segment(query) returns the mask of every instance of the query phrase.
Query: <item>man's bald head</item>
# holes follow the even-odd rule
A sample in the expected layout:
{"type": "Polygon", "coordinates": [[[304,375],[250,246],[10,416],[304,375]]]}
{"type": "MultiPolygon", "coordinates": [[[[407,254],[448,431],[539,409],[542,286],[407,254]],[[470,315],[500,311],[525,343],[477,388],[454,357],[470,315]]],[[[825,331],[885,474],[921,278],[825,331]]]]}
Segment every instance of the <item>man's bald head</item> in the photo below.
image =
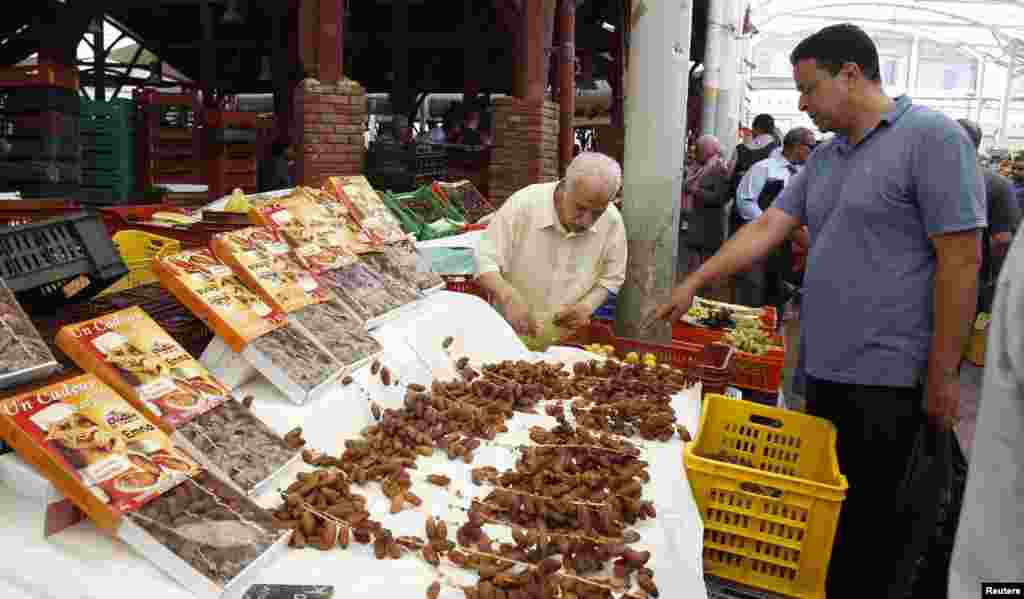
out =
{"type": "Polygon", "coordinates": [[[563,183],[563,192],[556,203],[560,219],[569,232],[580,232],[590,227],[603,213],[622,185],[622,171],[620,165],[609,156],[594,152],[585,152],[578,155],[568,166],[563,183]]]}
{"type": "Polygon", "coordinates": [[[565,178],[566,187],[570,189],[578,188],[584,185],[590,189],[605,191],[608,198],[617,194],[622,184],[622,170],[617,161],[604,154],[596,152],[582,152],[572,160],[567,168],[565,178]]]}

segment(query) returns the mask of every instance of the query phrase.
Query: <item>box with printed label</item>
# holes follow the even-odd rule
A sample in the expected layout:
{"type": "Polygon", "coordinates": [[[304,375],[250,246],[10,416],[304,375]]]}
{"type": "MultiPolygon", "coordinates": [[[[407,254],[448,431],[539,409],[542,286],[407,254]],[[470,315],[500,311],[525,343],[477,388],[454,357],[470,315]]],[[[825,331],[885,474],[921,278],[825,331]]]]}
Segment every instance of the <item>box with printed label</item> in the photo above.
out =
{"type": "Polygon", "coordinates": [[[196,595],[204,599],[235,599],[241,597],[257,572],[283,552],[290,534],[275,530],[270,514],[202,469],[165,434],[148,415],[137,410],[95,376],[84,375],[0,401],[0,436],[10,443],[20,457],[104,531],[112,533],[196,595]]]}
{"type": "Polygon", "coordinates": [[[203,466],[245,494],[253,495],[299,457],[298,449],[290,449],[285,440],[240,404],[231,400],[230,390],[217,380],[139,307],[132,307],[108,315],[62,328],[57,335],[57,345],[82,368],[98,377],[117,391],[138,409],[148,412],[176,442],[203,466]]]}
{"type": "Polygon", "coordinates": [[[314,199],[303,187],[288,196],[250,209],[250,219],[257,224],[275,229],[294,251],[296,258],[302,266],[315,273],[339,267],[348,255],[365,251],[371,247],[360,239],[361,229],[349,218],[341,218],[314,199]]]}
{"type": "Polygon", "coordinates": [[[354,214],[361,225],[378,243],[394,243],[408,239],[408,235],[402,230],[400,223],[384,203],[365,177],[361,176],[328,177],[327,185],[329,190],[334,193],[335,197],[347,205],[350,211],[354,214]]]}
{"type": "MultiPolygon", "coordinates": [[[[242,357],[281,391],[291,401],[302,404],[326,393],[343,371],[342,365],[304,330],[290,322],[283,312],[268,304],[208,250],[191,250],[179,254],[155,259],[153,268],[164,287],[206,323],[231,350],[242,357]]],[[[229,361],[230,356],[221,356],[229,361]]]]}

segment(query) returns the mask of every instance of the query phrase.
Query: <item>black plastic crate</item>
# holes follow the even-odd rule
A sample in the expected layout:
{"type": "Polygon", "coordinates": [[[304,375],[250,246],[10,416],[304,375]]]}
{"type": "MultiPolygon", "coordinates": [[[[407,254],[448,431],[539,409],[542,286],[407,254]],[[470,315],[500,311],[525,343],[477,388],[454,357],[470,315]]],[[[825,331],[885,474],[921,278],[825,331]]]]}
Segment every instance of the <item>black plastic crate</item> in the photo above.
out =
{"type": "Polygon", "coordinates": [[[82,147],[77,138],[72,136],[48,136],[33,138],[7,138],[0,141],[0,161],[11,160],[71,161],[77,161],[81,159],[83,151],[82,147]]]}
{"type": "Polygon", "coordinates": [[[80,164],[76,162],[46,161],[26,160],[28,161],[0,161],[0,188],[11,188],[23,183],[79,184],[82,182],[82,172],[80,164]]]}
{"type": "Polygon", "coordinates": [[[0,111],[0,137],[6,138],[29,139],[36,139],[57,136],[78,139],[81,132],[80,123],[77,117],[56,111],[50,111],[26,113],[15,113],[0,111]]]}
{"type": "Polygon", "coordinates": [[[0,274],[26,310],[34,313],[51,312],[66,304],[90,299],[128,272],[98,212],[84,212],[64,217],[36,222],[0,230],[0,274]]]}
{"type": "Polygon", "coordinates": [[[0,181],[0,191],[16,191],[20,192],[23,199],[68,199],[73,198],[79,191],[82,185],[75,183],[19,183],[10,187],[0,181]]]}
{"type": "Polygon", "coordinates": [[[436,180],[444,179],[447,175],[448,171],[448,166],[447,155],[443,150],[439,152],[417,153],[415,157],[414,168],[415,175],[419,177],[430,177],[436,180]]]}
{"type": "Polygon", "coordinates": [[[136,204],[139,195],[132,187],[122,186],[111,187],[89,186],[82,186],[75,197],[80,205],[88,207],[100,207],[126,205],[136,204]]]}
{"type": "Polygon", "coordinates": [[[53,87],[18,87],[16,88],[0,88],[0,111],[11,113],[28,113],[50,111],[55,111],[76,116],[80,114],[81,107],[78,91],[69,89],[53,87]]]}
{"type": "Polygon", "coordinates": [[[210,136],[213,143],[218,144],[257,144],[259,140],[259,132],[254,129],[238,129],[232,128],[230,129],[215,129],[210,132],[210,136]]]}

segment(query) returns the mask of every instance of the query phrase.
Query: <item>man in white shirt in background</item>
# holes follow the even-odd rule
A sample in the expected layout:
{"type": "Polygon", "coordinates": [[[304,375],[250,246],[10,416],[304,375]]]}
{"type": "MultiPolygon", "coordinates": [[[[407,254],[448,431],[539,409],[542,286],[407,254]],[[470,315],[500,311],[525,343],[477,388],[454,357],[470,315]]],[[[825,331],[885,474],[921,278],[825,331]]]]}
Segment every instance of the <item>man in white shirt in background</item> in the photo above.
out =
{"type": "Polygon", "coordinates": [[[559,326],[574,329],[585,326],[593,313],[604,303],[610,293],[617,293],[625,280],[627,254],[626,233],[622,216],[612,203],[622,184],[622,167],[613,159],[600,153],[584,152],[572,160],[562,181],[530,185],[512,195],[494,215],[480,241],[477,259],[480,284],[492,294],[498,308],[517,334],[535,336],[550,321],[559,326]]]}
{"type": "MultiPolygon", "coordinates": [[[[755,164],[745,174],[738,187],[736,197],[736,210],[743,225],[756,221],[794,175],[798,172],[810,155],[815,145],[815,136],[809,128],[798,127],[789,131],[784,138],[782,149],[774,152],[770,157],[755,164]]],[[[782,292],[780,279],[783,272],[775,272],[786,267],[785,258],[792,255],[784,250],[736,276],[736,302],[743,305],[758,307],[765,305],[773,305],[780,309],[782,292]]]]}
{"type": "Polygon", "coordinates": [[[798,127],[789,131],[785,136],[781,150],[774,153],[767,159],[754,164],[747,172],[740,183],[737,192],[737,209],[745,224],[759,218],[766,206],[759,206],[759,199],[769,181],[780,181],[783,188],[791,176],[795,175],[806,161],[815,145],[815,136],[809,128],[798,127]]]}

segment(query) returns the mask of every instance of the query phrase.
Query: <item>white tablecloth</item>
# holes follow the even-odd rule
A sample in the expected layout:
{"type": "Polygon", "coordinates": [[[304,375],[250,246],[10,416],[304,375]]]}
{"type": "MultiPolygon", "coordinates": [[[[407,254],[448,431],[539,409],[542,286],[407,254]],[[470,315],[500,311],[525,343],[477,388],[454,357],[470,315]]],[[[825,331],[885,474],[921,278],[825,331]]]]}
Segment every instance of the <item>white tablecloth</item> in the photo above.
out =
{"type": "Polygon", "coordinates": [[[422,241],[416,242],[415,247],[420,248],[444,247],[455,248],[469,248],[475,251],[484,231],[471,231],[458,235],[446,237],[434,240],[422,241]]]}
{"type": "MultiPolygon", "coordinates": [[[[253,410],[280,434],[301,425],[309,446],[338,456],[345,442],[370,423],[369,396],[383,407],[400,407],[406,383],[430,384],[433,369],[445,369],[439,346],[446,335],[458,335],[456,350],[464,350],[485,361],[531,357],[505,322],[482,301],[470,295],[440,292],[419,310],[387,323],[372,333],[386,348],[381,360],[402,384],[386,388],[364,368],[354,374],[355,382],[303,407],[290,403],[262,379],[242,385],[237,395],[254,394],[253,410]]],[[[83,523],[44,540],[42,536],[42,500],[37,485],[23,485],[17,494],[10,485],[0,485],[0,545],[6,549],[4,564],[0,566],[0,597],[15,599],[189,599],[193,596],[123,543],[100,533],[91,523],[83,523]]],[[[702,569],[702,525],[683,467],[681,442],[641,444],[653,480],[644,489],[645,498],[655,502],[659,518],[642,522],[636,527],[644,539],[638,546],[652,550],[651,566],[661,589],[675,597],[706,598],[702,569]]],[[[420,597],[435,576],[424,562],[410,558],[380,561],[373,558],[371,547],[353,543],[348,551],[293,550],[258,574],[255,584],[330,584],[336,587],[336,597],[420,597]]],[[[450,462],[441,454],[419,460],[416,474],[445,473],[466,498],[417,481],[413,490],[424,499],[425,510],[450,522],[465,521],[465,514],[454,507],[487,490],[470,484],[470,465],[450,462]]],[[[503,469],[514,465],[515,445],[528,443],[528,426],[555,423],[547,416],[517,414],[493,446],[479,448],[474,466],[490,464],[503,469]]],[[[387,501],[374,484],[359,491],[368,497],[371,514],[397,535],[423,534],[425,511],[407,511],[390,516],[387,501]]],[[[699,388],[673,398],[679,422],[695,433],[699,422],[699,388]]],[[[549,358],[567,362],[591,357],[586,352],[554,350],[549,358]]],[[[472,574],[444,567],[445,574],[456,581],[473,582],[472,574]]],[[[256,500],[267,508],[279,502],[272,488],[256,500]]],[[[499,541],[509,536],[507,527],[488,527],[492,537],[499,541]]],[[[461,591],[445,586],[441,597],[461,599],[461,591]]],[[[280,478],[274,488],[285,486],[295,479],[292,471],[280,478]]],[[[0,476],[6,469],[14,455],[0,457],[0,476]]],[[[298,463],[294,471],[310,468],[298,463]]]]}

